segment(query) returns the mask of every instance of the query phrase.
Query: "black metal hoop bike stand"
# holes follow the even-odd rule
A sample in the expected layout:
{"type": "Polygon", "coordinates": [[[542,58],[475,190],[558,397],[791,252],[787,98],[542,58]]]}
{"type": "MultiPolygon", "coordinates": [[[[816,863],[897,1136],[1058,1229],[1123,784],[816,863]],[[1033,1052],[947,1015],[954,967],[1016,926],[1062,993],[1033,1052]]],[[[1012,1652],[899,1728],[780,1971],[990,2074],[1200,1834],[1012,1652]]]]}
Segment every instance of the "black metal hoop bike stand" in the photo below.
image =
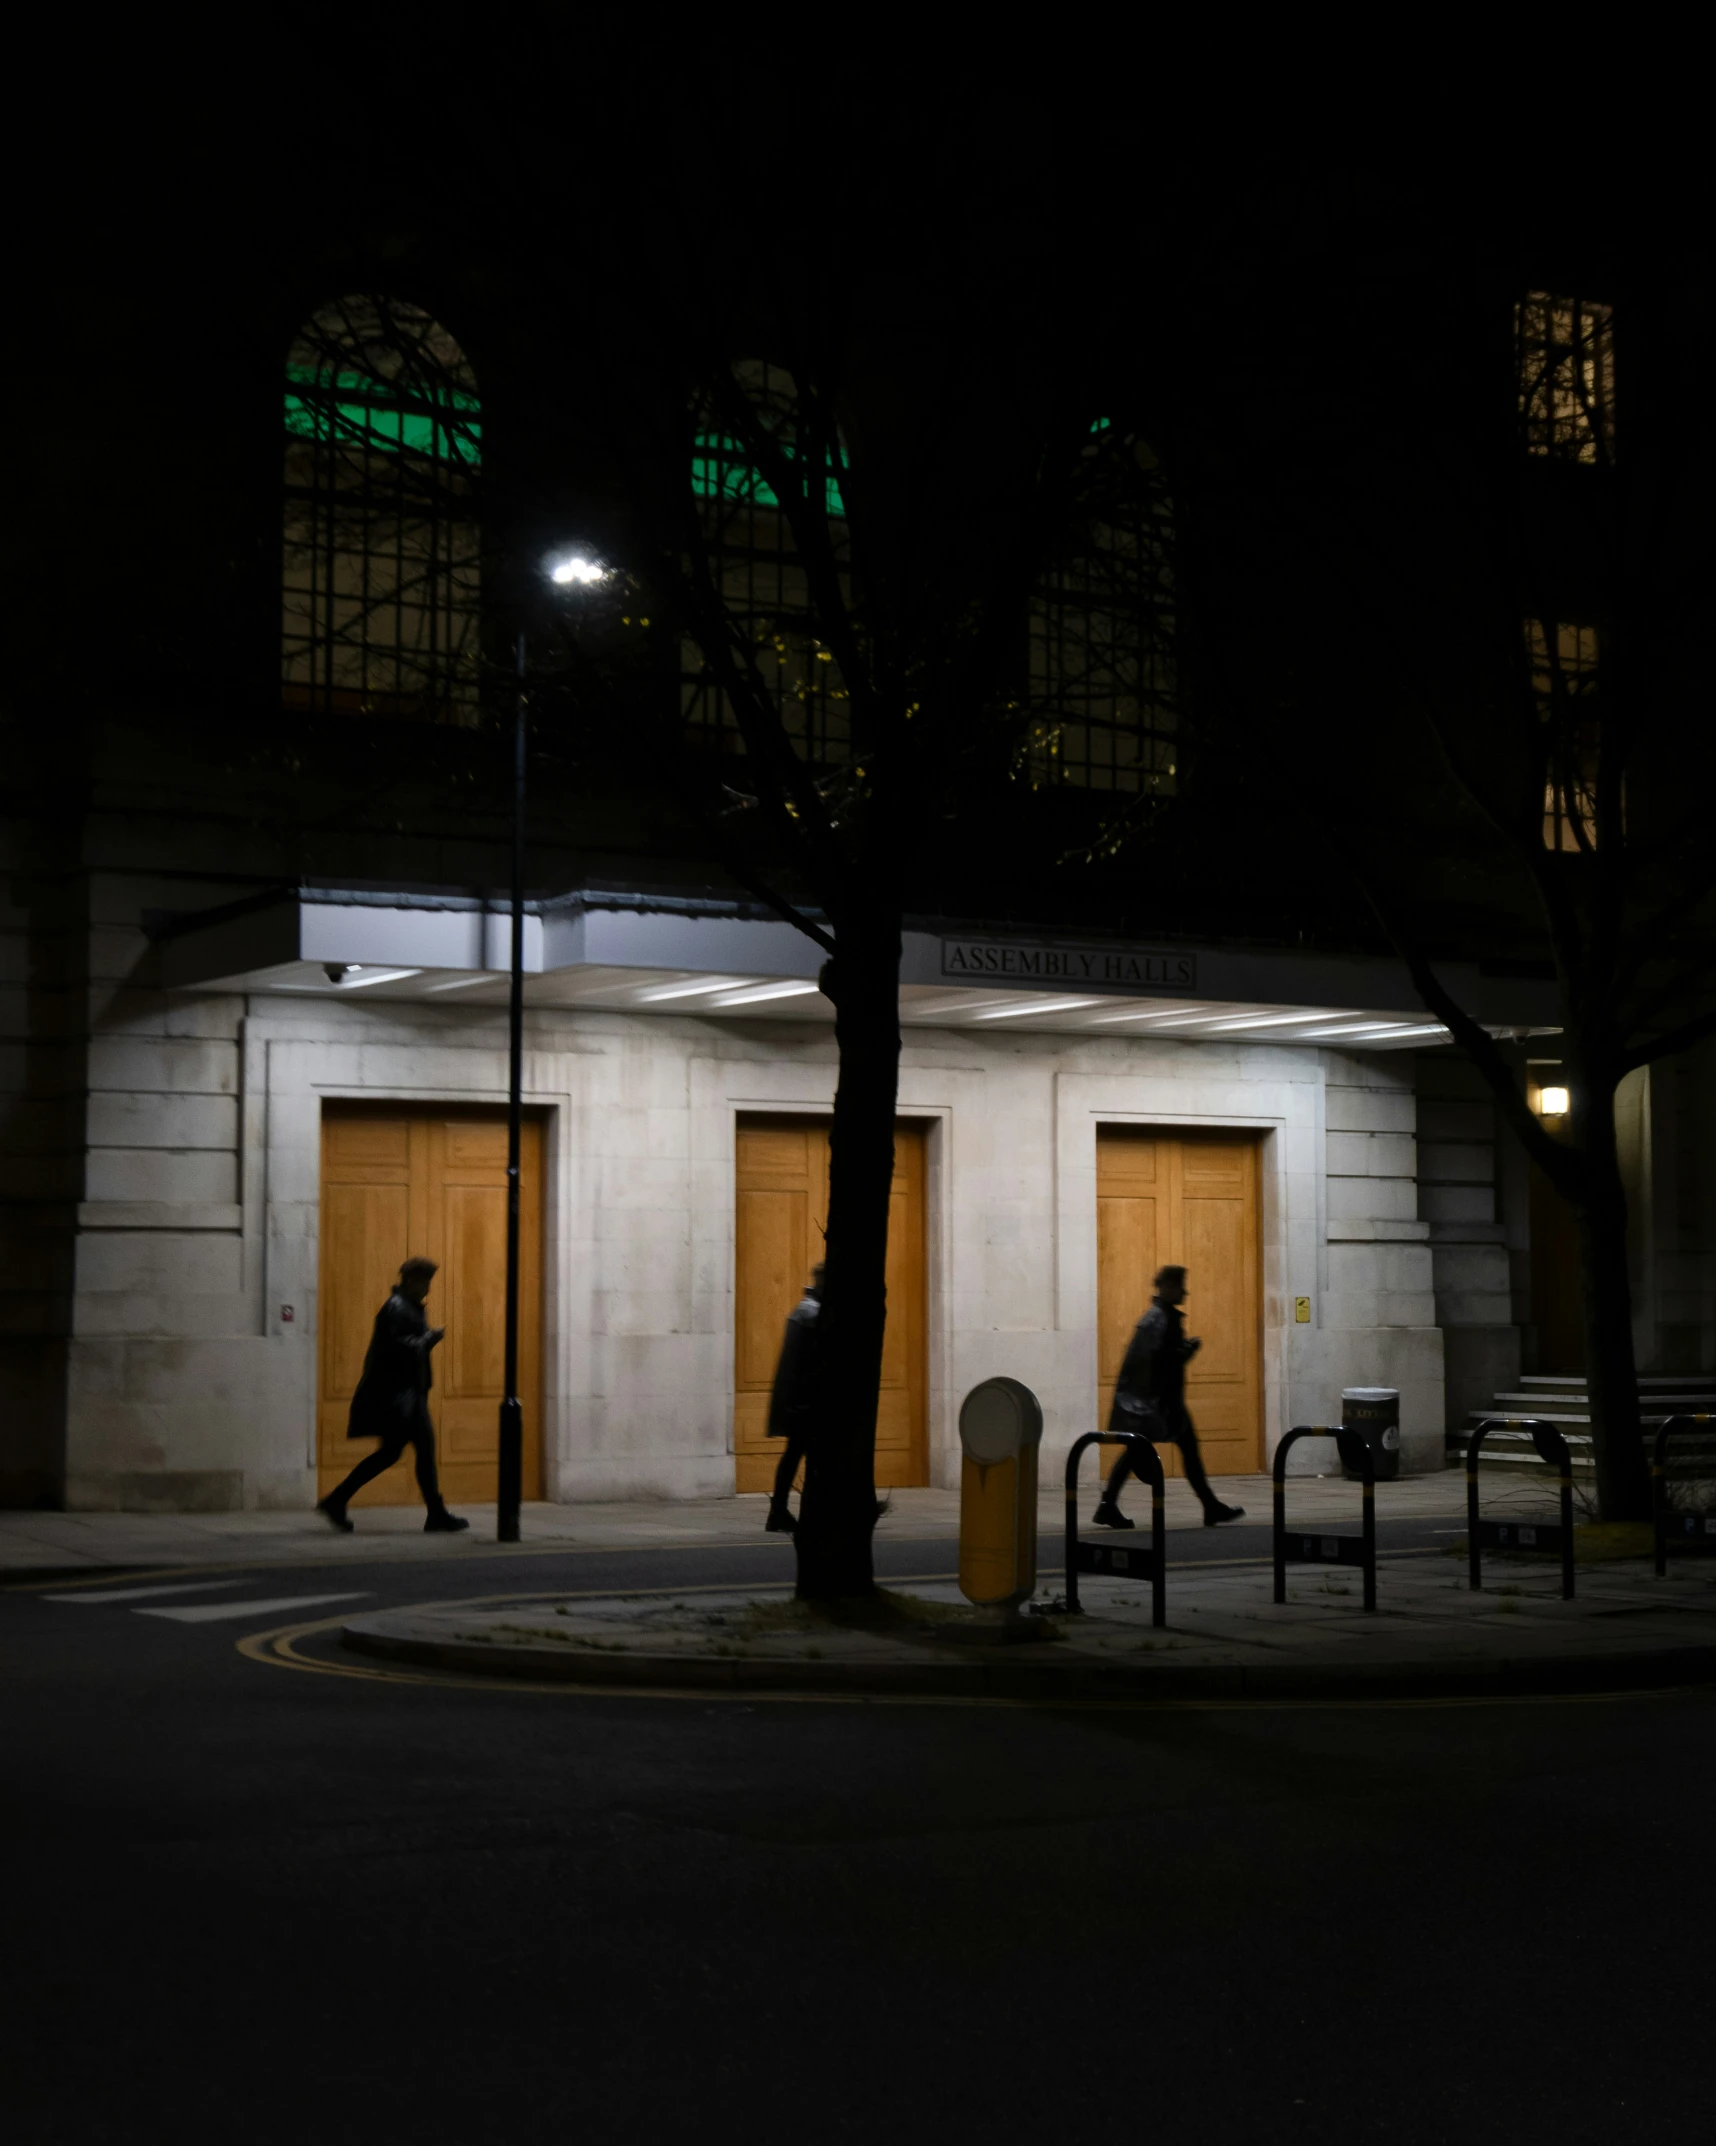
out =
{"type": "Polygon", "coordinates": [[[1713,1423],[1709,1413],[1671,1415],[1659,1427],[1653,1449],[1651,1472],[1655,1575],[1666,1577],[1668,1555],[1716,1555],[1716,1511],[1705,1509],[1690,1511],[1671,1511],[1668,1504],[1669,1440],[1675,1436],[1688,1436],[1704,1442],[1707,1451],[1716,1438],[1716,1431],[1699,1428],[1713,1423]]]}
{"type": "Polygon", "coordinates": [[[1075,1441],[1069,1452],[1065,1472],[1065,1606],[1068,1614],[1081,1613],[1077,1581],[1080,1572],[1113,1574],[1130,1578],[1149,1576],[1152,1589],[1152,1626],[1165,1627],[1165,1500],[1163,1468],[1153,1442],[1141,1432],[1088,1432],[1075,1441]],[[1081,1540],[1078,1531],[1078,1477],[1080,1461],[1087,1447],[1106,1442],[1126,1445],[1132,1455],[1134,1468],[1150,1485],[1152,1505],[1150,1548],[1146,1549],[1126,1539],[1130,1531],[1120,1531],[1119,1539],[1081,1540]]]}
{"type": "Polygon", "coordinates": [[[1299,1426],[1287,1433],[1278,1444],[1274,1460],[1273,1514],[1274,1600],[1278,1605],[1286,1602],[1286,1565],[1290,1563],[1361,1566],[1363,1574],[1363,1608],[1370,1613],[1376,1611],[1375,1465],[1371,1444],[1361,1433],[1338,1426],[1299,1426]],[[1343,1463],[1359,1472],[1362,1479],[1362,1531],[1359,1536],[1297,1533],[1290,1536],[1286,1529],[1285,1462],[1292,1445],[1305,1436],[1335,1437],[1343,1463]]]}
{"type": "Polygon", "coordinates": [[[1560,1554],[1562,1569],[1562,1600],[1574,1599],[1575,1585],[1571,1457],[1566,1440],[1558,1430],[1539,1419],[1496,1419],[1482,1423],[1469,1439],[1466,1455],[1469,1591],[1481,1591],[1481,1548],[1560,1554]],[[1542,1461],[1559,1472],[1559,1524],[1501,1522],[1479,1518],[1478,1466],[1483,1440],[1491,1429],[1527,1429],[1542,1461]]]}

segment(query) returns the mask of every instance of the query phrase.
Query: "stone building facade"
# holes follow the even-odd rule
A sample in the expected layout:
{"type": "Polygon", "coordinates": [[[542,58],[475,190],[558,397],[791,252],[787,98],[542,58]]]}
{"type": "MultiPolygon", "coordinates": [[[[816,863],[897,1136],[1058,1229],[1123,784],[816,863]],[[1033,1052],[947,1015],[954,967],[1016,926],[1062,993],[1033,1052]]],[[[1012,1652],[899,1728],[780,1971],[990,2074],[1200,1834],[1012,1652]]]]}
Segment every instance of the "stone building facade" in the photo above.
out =
{"type": "MultiPolygon", "coordinates": [[[[77,1230],[63,1496],[74,1508],[308,1507],[315,1495],[323,1327],[320,1150],[325,1114],[353,1102],[412,1111],[499,1105],[506,1093],[505,979],[483,961],[501,920],[451,900],[318,897],[295,904],[298,956],[284,961],[278,913],[246,914],[161,938],[142,919],[187,916],[184,886],[111,871],[91,877],[94,1021],[88,1061],[87,1154],[77,1230]],[[375,952],[391,929],[396,966],[326,963],[302,948],[375,952]],[[428,948],[441,962],[399,970],[398,955],[428,948]]],[[[1408,1015],[1294,1013],[1290,971],[1246,972],[1236,993],[1207,949],[1203,977],[1231,994],[1188,1020],[1173,997],[1091,996],[1073,1009],[1046,992],[966,993],[908,981],[899,1110],[925,1137],[924,1278],[928,1417],[924,1480],[955,1481],[957,1402],[978,1379],[1005,1371],[1038,1390],[1048,1418],[1046,1466],[1098,1417],[1097,1143],[1114,1127],[1241,1138],[1255,1145],[1259,1466],[1287,1427],[1334,1419],[1345,1385],[1398,1387],[1406,1468],[1438,1467],[1450,1404],[1445,1360],[1496,1306],[1448,1280],[1456,1249],[1421,1159],[1420,1118],[1445,1139],[1451,1124],[1408,1015]],[[1283,1041],[1271,1024],[1391,1031],[1391,1046],[1283,1041]]],[[[574,912],[534,923],[524,1093],[543,1128],[541,1493],[553,1498],[730,1495],[735,1487],[735,1130],[750,1116],[828,1113],[837,1070],[831,1028],[807,974],[816,950],[785,927],[717,915],[574,912]],[[785,1000],[690,1010],[720,977],[785,1000]]],[[[907,975],[936,972],[934,939],[914,934],[907,975]]],[[[1345,996],[1377,998],[1383,964],[1369,964],[1345,996]]],[[[1518,1323],[1494,1327],[1517,1351],[1518,1323]]]]}

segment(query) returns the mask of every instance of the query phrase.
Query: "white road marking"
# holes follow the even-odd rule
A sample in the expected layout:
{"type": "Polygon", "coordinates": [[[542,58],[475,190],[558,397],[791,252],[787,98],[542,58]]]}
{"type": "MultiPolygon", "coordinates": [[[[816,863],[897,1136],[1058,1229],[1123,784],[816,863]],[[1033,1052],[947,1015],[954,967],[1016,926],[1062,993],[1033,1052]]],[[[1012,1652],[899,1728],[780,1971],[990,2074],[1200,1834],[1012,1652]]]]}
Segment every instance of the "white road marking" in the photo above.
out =
{"type": "Polygon", "coordinates": [[[189,1623],[198,1623],[285,1611],[335,1601],[365,1598],[372,1591],[343,1591],[178,1607],[140,1608],[131,1613],[189,1623]]]}
{"type": "Polygon", "coordinates": [[[245,1584],[245,1580],[236,1578],[195,1583],[176,1583],[83,1592],[44,1595],[41,1599],[52,1602],[71,1603],[106,1603],[132,1601],[160,1595],[197,1593],[228,1589],[245,1584]]]}

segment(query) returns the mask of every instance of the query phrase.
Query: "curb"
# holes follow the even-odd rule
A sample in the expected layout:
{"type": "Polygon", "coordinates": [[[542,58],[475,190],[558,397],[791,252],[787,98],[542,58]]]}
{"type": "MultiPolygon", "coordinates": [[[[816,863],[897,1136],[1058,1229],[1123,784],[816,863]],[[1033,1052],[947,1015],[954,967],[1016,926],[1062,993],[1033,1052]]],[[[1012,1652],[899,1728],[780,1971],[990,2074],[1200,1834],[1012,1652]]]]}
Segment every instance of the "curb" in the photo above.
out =
{"type": "Polygon", "coordinates": [[[1659,1689],[1716,1682],[1716,1645],[1551,1658],[1503,1657],[1484,1662],[1197,1666],[1067,1663],[1063,1668],[1007,1653],[980,1661],[868,1664],[626,1654],[412,1637],[357,1619],[341,1627],[340,1644],[351,1652],[493,1680],[518,1679],[587,1688],[740,1691],[840,1696],[1006,1699],[1040,1705],[1123,1701],[1284,1700],[1556,1696],[1659,1689]]]}
{"type": "Polygon", "coordinates": [[[160,1574],[173,1572],[177,1567],[148,1564],[94,1564],[85,1562],[74,1565],[20,1567],[0,1569],[0,1592],[77,1579],[108,1580],[118,1577],[152,1578],[160,1574]]]}

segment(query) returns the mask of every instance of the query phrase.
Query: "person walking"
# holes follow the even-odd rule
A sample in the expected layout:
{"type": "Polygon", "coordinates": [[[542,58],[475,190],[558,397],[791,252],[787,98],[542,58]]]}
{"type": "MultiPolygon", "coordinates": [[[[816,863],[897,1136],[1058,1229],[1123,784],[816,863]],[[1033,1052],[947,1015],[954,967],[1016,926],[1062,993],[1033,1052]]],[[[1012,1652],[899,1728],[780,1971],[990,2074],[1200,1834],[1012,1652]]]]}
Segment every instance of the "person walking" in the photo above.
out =
{"type": "MultiPolygon", "coordinates": [[[[1202,1461],[1197,1435],[1184,1403],[1185,1366],[1201,1345],[1199,1339],[1185,1337],[1182,1307],[1187,1297],[1186,1268],[1169,1264],[1155,1275],[1153,1302],[1135,1328],[1118,1377],[1108,1430],[1138,1430],[1158,1442],[1168,1441],[1180,1447],[1186,1477],[1203,1508],[1205,1527],[1243,1518],[1243,1508],[1222,1503],[1212,1491],[1202,1461]]],[[[1117,1500],[1133,1466],[1132,1447],[1123,1446],[1094,1514],[1094,1524],[1115,1529],[1131,1529],[1135,1523],[1122,1513],[1117,1500]]]]}
{"type": "Polygon", "coordinates": [[[818,1321],[825,1268],[821,1262],[813,1267],[809,1285],[787,1319],[771,1395],[766,1435],[786,1441],[777,1469],[764,1530],[793,1534],[796,1525],[789,1503],[790,1492],[806,1450],[812,1411],[818,1321]]]}
{"type": "Polygon", "coordinates": [[[398,1462],[408,1444],[414,1449],[417,1481],[427,1509],[424,1532],[459,1532],[470,1522],[449,1512],[439,1491],[433,1429],[427,1399],[432,1384],[431,1353],[444,1336],[444,1329],[429,1326],[424,1306],[437,1266],[428,1258],[414,1257],[403,1262],[395,1288],[378,1313],[348,1421],[348,1438],[379,1437],[377,1450],[365,1458],[316,1507],[337,1531],[353,1531],[346,1509],[355,1492],[398,1462]]]}

